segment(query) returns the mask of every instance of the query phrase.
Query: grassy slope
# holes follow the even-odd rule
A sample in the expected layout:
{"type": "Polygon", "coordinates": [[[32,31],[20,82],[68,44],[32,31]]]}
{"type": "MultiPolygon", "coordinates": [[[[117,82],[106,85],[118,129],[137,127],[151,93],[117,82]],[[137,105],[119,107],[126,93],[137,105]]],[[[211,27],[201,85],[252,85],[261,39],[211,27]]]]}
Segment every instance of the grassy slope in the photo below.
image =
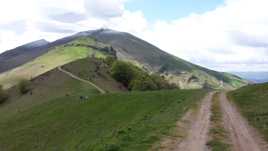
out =
{"type": "Polygon", "coordinates": [[[115,81],[111,76],[109,72],[109,67],[100,59],[90,58],[86,58],[84,59],[78,60],[62,67],[63,69],[68,71],[79,77],[83,79],[88,80],[99,86],[101,88],[108,92],[113,92],[126,91],[126,87],[125,89],[124,86],[115,81]]]}
{"type": "Polygon", "coordinates": [[[41,56],[32,61],[14,69],[10,71],[0,74],[0,84],[4,86],[5,88],[9,88],[13,86],[18,83],[21,79],[30,79],[42,74],[55,68],[55,67],[63,65],[76,60],[79,59],[84,58],[94,53],[96,53],[97,58],[98,57],[103,57],[102,53],[91,48],[85,46],[79,45],[78,46],[75,44],[82,44],[86,43],[88,44],[97,45],[95,41],[93,39],[87,38],[81,38],[62,46],[59,46],[54,48],[50,51],[44,55],[41,56]]]}
{"type": "Polygon", "coordinates": [[[237,79],[232,75],[213,71],[193,64],[184,60],[171,55],[166,53],[154,46],[130,34],[126,33],[118,32],[110,30],[100,30],[95,32],[92,36],[102,42],[107,43],[111,45],[115,48],[120,48],[117,53],[119,58],[123,60],[130,60],[152,72],[169,73],[168,80],[179,85],[181,89],[202,88],[204,85],[204,83],[208,83],[212,88],[221,89],[232,89],[240,87],[247,84],[247,82],[241,79],[237,79]],[[193,76],[198,77],[199,81],[187,81],[193,76]],[[221,88],[221,81],[225,82],[221,88]]]}
{"type": "Polygon", "coordinates": [[[32,90],[32,94],[30,93],[23,95],[20,94],[17,87],[14,87],[8,90],[9,96],[10,96],[7,102],[6,102],[0,106],[0,117],[3,121],[3,118],[7,118],[15,114],[19,114],[19,113],[27,110],[33,107],[44,103],[52,99],[60,97],[67,96],[66,95],[79,97],[80,95],[85,93],[86,92],[92,94],[98,94],[99,92],[89,85],[78,81],[73,79],[66,75],[56,69],[55,69],[40,76],[32,80],[31,84],[32,90]]]}
{"type": "Polygon", "coordinates": [[[229,97],[239,106],[242,113],[249,121],[251,125],[255,127],[260,130],[261,134],[263,134],[264,135],[266,140],[268,141],[268,83],[264,84],[252,85],[250,85],[229,93],[229,97]]]}
{"type": "MultiPolygon", "coordinates": [[[[0,146],[1,150],[13,151],[50,150],[110,150],[119,148],[123,150],[137,150],[141,151],[146,150],[171,128],[187,109],[198,100],[204,96],[204,91],[181,91],[176,90],[172,91],[139,92],[127,93],[121,93],[91,96],[88,101],[82,101],[75,96],[65,96],[51,100],[44,104],[19,113],[7,118],[0,120],[0,146]]],[[[87,95],[92,92],[82,92],[87,95]]]]}
{"type": "Polygon", "coordinates": [[[227,133],[223,125],[223,117],[222,112],[220,106],[219,97],[219,93],[215,93],[213,97],[212,107],[211,124],[210,132],[209,132],[211,139],[208,143],[208,144],[211,148],[212,151],[230,151],[231,149],[230,144],[228,144],[228,131],[227,133]]]}

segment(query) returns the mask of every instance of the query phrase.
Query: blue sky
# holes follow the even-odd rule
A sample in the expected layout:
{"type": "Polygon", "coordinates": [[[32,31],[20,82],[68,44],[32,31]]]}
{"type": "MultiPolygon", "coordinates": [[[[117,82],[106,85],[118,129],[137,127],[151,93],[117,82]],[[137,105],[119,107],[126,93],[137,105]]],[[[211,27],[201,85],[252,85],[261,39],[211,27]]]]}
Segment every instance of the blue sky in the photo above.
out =
{"type": "Polygon", "coordinates": [[[159,20],[170,20],[177,19],[183,17],[185,17],[192,13],[201,13],[209,11],[214,9],[220,5],[224,4],[224,0],[130,0],[125,4],[126,9],[133,11],[141,10],[144,14],[147,19],[152,21],[159,20]]]}

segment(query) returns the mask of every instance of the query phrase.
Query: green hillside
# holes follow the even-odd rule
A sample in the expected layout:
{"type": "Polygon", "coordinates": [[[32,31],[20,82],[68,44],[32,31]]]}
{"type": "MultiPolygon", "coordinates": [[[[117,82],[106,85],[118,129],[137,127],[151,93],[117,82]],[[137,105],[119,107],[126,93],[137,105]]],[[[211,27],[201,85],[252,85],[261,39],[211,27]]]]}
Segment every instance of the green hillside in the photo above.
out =
{"type": "MultiPolygon", "coordinates": [[[[94,95],[91,90],[82,89],[77,87],[77,91],[80,95],[89,96],[87,100],[82,100],[76,95],[64,96],[51,99],[40,105],[37,105],[9,116],[5,116],[1,106],[0,109],[0,148],[4,151],[25,151],[48,150],[81,150],[103,150],[107,151],[114,150],[137,150],[141,151],[146,150],[154,143],[159,140],[162,135],[168,133],[170,128],[174,127],[176,122],[190,106],[194,104],[205,95],[204,91],[193,91],[188,90],[180,91],[176,90],[170,91],[141,92],[108,94],[102,95],[94,95]]],[[[9,110],[5,110],[5,114],[9,114],[9,110]]]]}
{"type": "Polygon", "coordinates": [[[170,83],[174,83],[182,89],[198,89],[202,88],[225,89],[235,89],[248,84],[247,81],[231,74],[213,71],[191,63],[167,53],[156,47],[130,34],[106,29],[102,30],[98,30],[79,33],[75,35],[58,40],[54,42],[50,43],[51,46],[47,53],[29,62],[11,70],[0,74],[0,84],[4,86],[4,88],[9,88],[17,84],[22,79],[30,79],[42,74],[55,68],[88,56],[103,57],[110,55],[116,56],[120,60],[130,62],[151,73],[157,73],[166,78],[170,83]]]}
{"type": "Polygon", "coordinates": [[[264,84],[259,84],[247,86],[237,90],[229,93],[229,97],[239,106],[242,113],[249,121],[250,125],[251,124],[255,127],[260,130],[261,134],[263,134],[264,135],[266,140],[268,141],[268,83],[264,84]]]}
{"type": "Polygon", "coordinates": [[[110,73],[110,69],[107,64],[104,63],[102,59],[92,58],[87,58],[83,59],[80,59],[76,61],[70,63],[63,66],[62,68],[67,71],[73,73],[73,74],[78,76],[81,78],[92,82],[101,88],[108,92],[115,92],[126,91],[127,89],[121,84],[116,81],[112,78],[110,73]]]}
{"type": "Polygon", "coordinates": [[[131,61],[135,63],[141,67],[146,69],[150,72],[157,72],[161,74],[167,78],[171,82],[177,84],[180,88],[185,89],[198,89],[208,87],[215,89],[235,89],[248,84],[247,81],[230,74],[223,73],[210,70],[205,68],[191,63],[187,61],[167,53],[149,43],[130,34],[107,29],[103,29],[99,30],[79,33],[82,35],[92,37],[103,43],[109,44],[114,47],[117,51],[117,55],[120,60],[124,60],[131,61]]]}
{"type": "Polygon", "coordinates": [[[0,74],[0,85],[4,85],[4,88],[9,88],[15,85],[22,79],[30,79],[34,78],[55,68],[59,66],[64,65],[73,61],[83,58],[85,58],[94,54],[97,57],[104,57],[104,52],[102,52],[93,48],[87,46],[89,45],[93,45],[102,48],[106,47],[106,45],[100,43],[90,38],[81,38],[76,40],[75,40],[64,45],[58,46],[54,48],[47,53],[37,58],[32,61],[27,63],[12,70],[0,74]]]}
{"type": "MultiPolygon", "coordinates": [[[[63,65],[62,69],[66,70],[82,79],[90,81],[103,89],[108,93],[104,94],[100,94],[91,84],[78,80],[56,68],[36,77],[31,80],[30,84],[31,90],[26,94],[20,94],[18,86],[13,87],[7,90],[9,97],[7,101],[0,105],[0,149],[4,151],[68,150],[100,150],[104,151],[119,150],[147,150],[164,135],[169,133],[172,128],[176,126],[176,121],[181,118],[186,111],[204,97],[207,91],[201,90],[167,90],[147,92],[124,92],[125,88],[110,76],[107,66],[103,63],[103,59],[91,58],[85,58],[63,65]]],[[[104,54],[100,54],[100,58],[104,54]]]]}
{"type": "Polygon", "coordinates": [[[96,89],[89,85],[71,78],[67,75],[63,73],[56,69],[44,74],[36,78],[31,81],[31,92],[23,95],[19,92],[19,88],[17,86],[12,88],[8,90],[9,97],[7,101],[0,105],[0,115],[1,119],[11,116],[15,114],[19,114],[24,111],[47,102],[48,101],[59,97],[70,96],[76,96],[77,98],[86,92],[92,94],[97,94],[99,93],[96,89]]]}

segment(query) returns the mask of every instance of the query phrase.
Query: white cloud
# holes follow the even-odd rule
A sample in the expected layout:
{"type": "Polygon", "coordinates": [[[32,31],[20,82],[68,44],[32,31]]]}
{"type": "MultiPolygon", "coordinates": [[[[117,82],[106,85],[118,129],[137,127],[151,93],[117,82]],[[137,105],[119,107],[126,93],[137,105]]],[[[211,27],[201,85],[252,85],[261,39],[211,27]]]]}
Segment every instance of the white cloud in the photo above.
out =
{"type": "Polygon", "coordinates": [[[212,11],[201,14],[192,14],[187,17],[169,22],[165,21],[159,21],[150,29],[144,35],[145,39],[159,45],[162,49],[167,50],[171,53],[193,62],[219,70],[250,70],[248,71],[257,70],[268,70],[268,46],[267,48],[268,40],[268,11],[266,7],[268,5],[268,1],[264,0],[227,0],[225,4],[212,11]],[[235,64],[235,68],[231,68],[233,64],[235,64]],[[253,65],[255,61],[255,65],[250,66],[251,62],[253,65]]]}
{"type": "Polygon", "coordinates": [[[105,17],[114,17],[121,16],[123,14],[124,10],[124,0],[86,0],[85,3],[85,7],[87,11],[91,16],[105,17]]]}
{"type": "Polygon", "coordinates": [[[219,70],[250,70],[268,70],[268,8],[268,0],[226,0],[224,4],[211,11],[200,14],[191,14],[187,17],[176,19],[171,21],[159,20],[155,22],[149,22],[144,16],[142,11],[128,11],[124,6],[126,0],[47,0],[26,0],[22,1],[12,0],[4,1],[0,6],[0,52],[31,41],[44,38],[48,40],[53,40],[68,35],[72,32],[76,32],[104,27],[132,33],[179,57],[207,67],[219,70]],[[19,28],[13,24],[19,23],[25,27],[19,28]]]}

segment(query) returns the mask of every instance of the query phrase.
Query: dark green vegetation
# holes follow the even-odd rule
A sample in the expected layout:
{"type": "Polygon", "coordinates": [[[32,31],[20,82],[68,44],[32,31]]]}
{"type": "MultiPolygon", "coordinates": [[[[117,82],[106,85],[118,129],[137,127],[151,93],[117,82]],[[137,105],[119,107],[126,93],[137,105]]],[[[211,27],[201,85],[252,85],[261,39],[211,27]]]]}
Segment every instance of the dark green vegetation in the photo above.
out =
{"type": "Polygon", "coordinates": [[[265,84],[259,84],[247,86],[244,87],[235,91],[229,93],[229,98],[235,102],[240,108],[240,110],[244,116],[248,119],[249,123],[259,130],[268,142],[268,83],[265,84]]]}
{"type": "Polygon", "coordinates": [[[227,143],[228,137],[227,133],[223,125],[223,117],[220,105],[219,98],[219,93],[217,93],[213,95],[212,106],[211,111],[212,109],[211,124],[211,128],[209,133],[211,138],[209,139],[211,139],[208,143],[212,151],[230,151],[230,144],[227,143]]]}
{"type": "Polygon", "coordinates": [[[21,80],[18,85],[19,90],[21,94],[25,94],[29,92],[31,89],[31,84],[29,80],[21,80]]]}
{"type": "Polygon", "coordinates": [[[118,150],[140,150],[138,151],[148,150],[152,144],[159,140],[162,135],[168,133],[169,129],[175,126],[176,122],[190,106],[194,104],[205,95],[205,91],[189,90],[178,90],[166,91],[144,92],[120,93],[101,95],[90,95],[93,91],[84,89],[79,95],[89,95],[88,99],[82,100],[76,95],[58,97],[50,100],[44,103],[4,118],[0,115],[0,148],[4,151],[17,151],[56,150],[77,150],[81,151],[86,150],[101,150],[105,151],[118,150]]]}
{"type": "Polygon", "coordinates": [[[113,78],[120,82],[126,87],[130,90],[138,90],[142,91],[149,90],[153,90],[170,89],[175,88],[177,87],[173,85],[168,83],[164,78],[156,74],[150,75],[146,72],[141,69],[130,63],[125,62],[121,61],[114,61],[111,66],[111,74],[113,78]]]}
{"type": "Polygon", "coordinates": [[[4,88],[0,85],[0,104],[4,103],[8,98],[8,95],[6,91],[2,89],[4,88]]]}

